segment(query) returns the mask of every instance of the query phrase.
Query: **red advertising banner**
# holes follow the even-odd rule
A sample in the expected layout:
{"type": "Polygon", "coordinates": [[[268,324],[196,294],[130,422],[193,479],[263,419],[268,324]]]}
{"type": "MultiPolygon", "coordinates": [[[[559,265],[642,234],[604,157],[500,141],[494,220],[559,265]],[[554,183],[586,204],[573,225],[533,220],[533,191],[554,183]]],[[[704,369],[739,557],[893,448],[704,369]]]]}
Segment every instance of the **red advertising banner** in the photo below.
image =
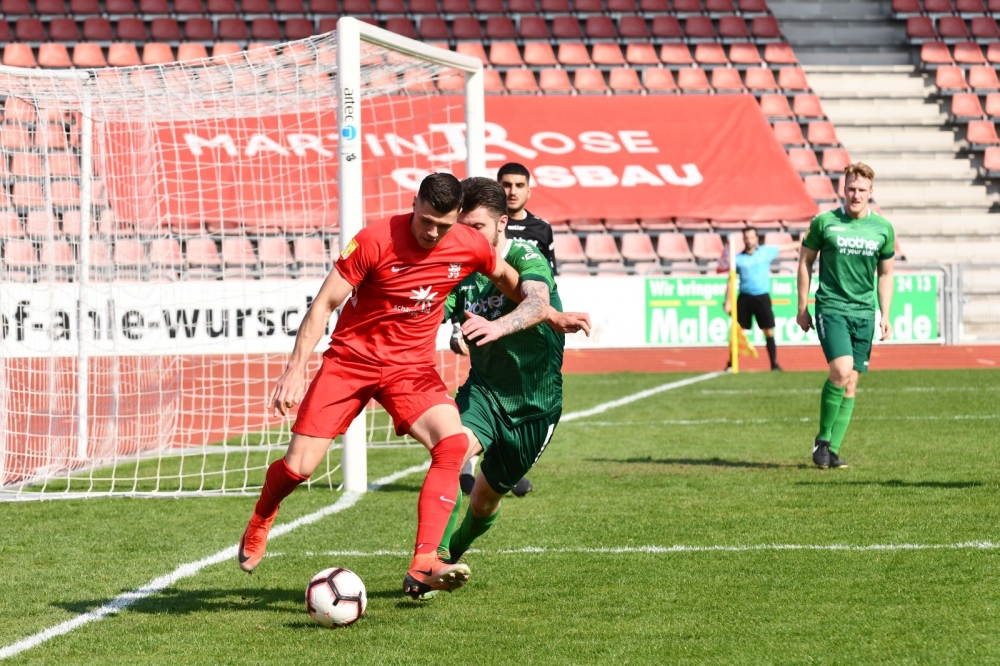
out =
{"type": "MultiPolygon", "coordinates": [[[[505,161],[518,161],[532,170],[534,187],[529,210],[548,219],[583,217],[641,218],[686,216],[725,220],[801,219],[813,215],[817,209],[753,98],[747,95],[720,96],[504,96],[486,98],[487,167],[492,174],[505,161]]],[[[336,221],[336,122],[332,102],[328,113],[183,122],[157,128],[155,133],[136,125],[105,125],[101,170],[106,175],[109,197],[119,218],[154,225],[166,217],[218,222],[309,227],[330,225],[336,221]]],[[[366,217],[372,218],[407,209],[423,175],[445,169],[464,177],[464,126],[461,100],[449,96],[401,97],[375,99],[364,107],[361,125],[366,217]]]]}

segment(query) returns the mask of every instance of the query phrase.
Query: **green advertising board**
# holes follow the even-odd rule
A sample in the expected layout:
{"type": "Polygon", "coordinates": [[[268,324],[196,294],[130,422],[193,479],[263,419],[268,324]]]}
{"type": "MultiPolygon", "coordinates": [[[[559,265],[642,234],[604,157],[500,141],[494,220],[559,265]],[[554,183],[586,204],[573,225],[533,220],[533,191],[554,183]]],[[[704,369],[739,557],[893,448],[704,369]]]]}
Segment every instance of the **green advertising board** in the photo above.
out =
{"type": "MultiPolygon", "coordinates": [[[[726,293],[727,275],[698,277],[659,277],[646,279],[646,344],[677,346],[725,346],[728,342],[730,319],[723,311],[723,301],[726,293]]],[[[895,275],[895,293],[890,314],[894,331],[893,340],[897,342],[926,343],[939,341],[939,276],[935,273],[910,273],[895,275]]],[[[797,311],[796,280],[795,276],[772,276],[770,293],[775,317],[775,336],[778,344],[819,344],[814,330],[804,334],[795,321],[797,311]]],[[[749,339],[756,344],[764,344],[763,334],[755,325],[749,339]]],[[[814,278],[809,302],[811,306],[818,282],[814,278]]]]}

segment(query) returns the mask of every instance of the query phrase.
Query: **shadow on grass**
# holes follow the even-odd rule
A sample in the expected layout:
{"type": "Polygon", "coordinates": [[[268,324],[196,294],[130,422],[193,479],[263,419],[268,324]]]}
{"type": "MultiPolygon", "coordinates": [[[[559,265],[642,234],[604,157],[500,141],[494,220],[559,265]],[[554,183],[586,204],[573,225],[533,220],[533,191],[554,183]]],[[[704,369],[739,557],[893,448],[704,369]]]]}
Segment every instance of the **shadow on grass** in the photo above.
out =
{"type": "MultiPolygon", "coordinates": [[[[203,612],[225,612],[245,610],[265,610],[284,613],[297,606],[305,608],[304,589],[265,588],[257,589],[250,589],[245,588],[219,589],[182,590],[172,588],[167,588],[128,607],[127,611],[150,614],[187,614],[203,612]]],[[[95,601],[83,601],[53,604],[72,613],[84,613],[109,603],[109,598],[95,601]]]]}
{"type": "Polygon", "coordinates": [[[702,459],[680,458],[669,458],[655,459],[651,457],[643,458],[611,459],[604,458],[594,459],[588,459],[588,462],[630,464],[650,464],[692,466],[703,466],[729,468],[767,469],[805,469],[813,466],[802,463],[786,463],[758,462],[734,460],[727,460],[715,457],[702,459]]]}
{"type": "Polygon", "coordinates": [[[381,493],[386,492],[419,492],[422,483],[405,484],[407,483],[390,483],[379,486],[378,491],[381,493]]]}
{"type": "Polygon", "coordinates": [[[855,486],[875,486],[891,488],[927,488],[950,489],[963,489],[979,487],[985,485],[980,481],[954,481],[950,482],[940,481],[927,481],[911,482],[894,479],[893,480],[871,481],[856,480],[823,482],[807,481],[796,482],[796,485],[808,485],[827,486],[832,485],[855,486]]]}

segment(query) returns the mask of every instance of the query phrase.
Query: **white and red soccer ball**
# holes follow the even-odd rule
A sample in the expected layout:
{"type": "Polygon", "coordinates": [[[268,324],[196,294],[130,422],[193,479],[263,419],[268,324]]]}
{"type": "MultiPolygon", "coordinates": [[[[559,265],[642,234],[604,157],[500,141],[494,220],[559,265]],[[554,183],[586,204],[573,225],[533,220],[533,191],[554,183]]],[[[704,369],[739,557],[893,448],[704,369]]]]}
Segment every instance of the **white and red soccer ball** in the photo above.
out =
{"type": "Polygon", "coordinates": [[[366,610],[367,598],[365,586],[359,576],[347,569],[334,567],[323,570],[313,577],[306,589],[305,598],[309,614],[319,625],[329,628],[348,626],[358,620],[366,610]]]}

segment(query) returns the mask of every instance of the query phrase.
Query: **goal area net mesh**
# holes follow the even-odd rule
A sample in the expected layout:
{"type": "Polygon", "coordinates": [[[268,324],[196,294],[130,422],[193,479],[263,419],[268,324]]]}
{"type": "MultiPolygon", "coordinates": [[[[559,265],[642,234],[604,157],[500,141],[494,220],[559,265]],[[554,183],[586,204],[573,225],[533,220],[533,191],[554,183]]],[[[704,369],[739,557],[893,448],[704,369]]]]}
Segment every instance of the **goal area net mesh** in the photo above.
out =
{"type": "MultiPolygon", "coordinates": [[[[341,131],[338,127],[338,37],[333,33],[200,61],[155,66],[59,71],[0,69],[0,373],[0,500],[121,495],[257,494],[269,463],[285,453],[291,420],[271,416],[264,400],[283,369],[305,311],[340,252],[338,165],[341,131]]],[[[359,198],[367,222],[409,210],[420,178],[434,170],[466,175],[464,72],[362,40],[358,97],[363,133],[355,159],[361,160],[363,188],[343,195],[359,198]]],[[[374,403],[366,411],[368,446],[413,445],[394,434],[389,417],[374,403]]],[[[338,487],[340,456],[336,445],[309,483],[338,487]]],[[[439,352],[439,370],[452,388],[462,372],[452,352],[439,352]]]]}

